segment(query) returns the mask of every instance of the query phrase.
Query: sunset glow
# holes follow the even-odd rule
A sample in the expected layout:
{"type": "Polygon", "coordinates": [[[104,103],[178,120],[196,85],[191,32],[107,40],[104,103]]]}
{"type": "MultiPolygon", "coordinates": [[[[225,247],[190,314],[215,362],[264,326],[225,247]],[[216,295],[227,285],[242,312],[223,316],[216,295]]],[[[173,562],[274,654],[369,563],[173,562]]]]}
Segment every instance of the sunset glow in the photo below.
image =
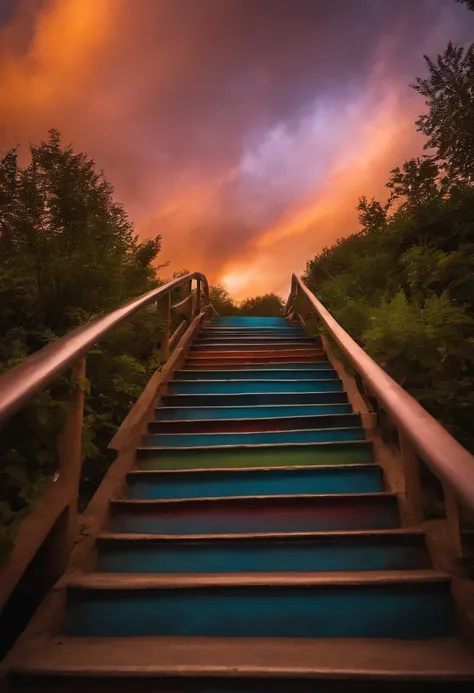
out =
{"type": "Polygon", "coordinates": [[[356,203],[360,195],[386,197],[384,186],[391,168],[420,153],[422,143],[413,122],[423,110],[422,100],[408,85],[424,70],[423,53],[437,54],[450,39],[459,43],[472,34],[473,18],[451,0],[402,0],[398,3],[340,0],[330,7],[310,0],[199,0],[48,0],[16,2],[9,0],[0,12],[0,147],[21,146],[22,157],[27,155],[27,144],[46,137],[48,128],[58,128],[77,151],[85,151],[104,170],[142,237],[163,234],[162,262],[170,260],[169,274],[184,268],[206,272],[212,281],[224,284],[237,299],[271,290],[286,293],[291,272],[298,271],[327,244],[357,229],[356,203]]]}

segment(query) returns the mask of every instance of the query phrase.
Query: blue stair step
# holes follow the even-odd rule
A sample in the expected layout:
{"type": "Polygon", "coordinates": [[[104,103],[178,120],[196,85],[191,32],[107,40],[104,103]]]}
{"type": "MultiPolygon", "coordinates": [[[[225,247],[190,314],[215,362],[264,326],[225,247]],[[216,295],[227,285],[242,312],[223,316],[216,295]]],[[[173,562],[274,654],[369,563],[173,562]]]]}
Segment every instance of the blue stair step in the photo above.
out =
{"type": "Polygon", "coordinates": [[[422,571],[418,574],[363,576],[359,573],[338,578],[333,574],[329,577],[288,576],[283,579],[234,576],[232,581],[225,575],[219,581],[207,577],[169,578],[158,576],[101,576],[78,579],[69,586],[67,593],[67,616],[63,632],[70,636],[122,637],[133,636],[338,638],[392,638],[414,640],[451,636],[455,629],[455,617],[448,579],[422,571]]]}
{"type": "Polygon", "coordinates": [[[181,421],[200,420],[241,419],[276,418],[298,416],[315,416],[335,414],[350,414],[352,410],[351,404],[334,404],[274,406],[206,407],[160,407],[155,410],[155,419],[161,421],[181,421]]]}
{"type": "Polygon", "coordinates": [[[399,516],[396,495],[384,493],[351,495],[297,496],[274,496],[155,501],[111,500],[111,527],[113,532],[148,534],[236,534],[284,532],[288,533],[342,530],[389,529],[399,526],[399,516]]]}
{"type": "Polygon", "coordinates": [[[261,327],[287,327],[291,324],[284,318],[258,317],[232,317],[218,317],[209,324],[212,326],[221,327],[221,326],[244,327],[248,327],[257,329],[261,327]]]}
{"type": "Polygon", "coordinates": [[[189,406],[193,407],[210,406],[244,406],[310,404],[339,404],[348,402],[347,394],[342,391],[326,391],[307,393],[298,392],[278,393],[207,394],[175,395],[165,395],[162,399],[164,406],[189,406]]]}
{"type": "Polygon", "coordinates": [[[276,444],[303,443],[365,440],[365,431],[360,426],[351,428],[322,429],[314,430],[292,430],[250,433],[207,433],[200,434],[196,433],[188,434],[150,434],[142,437],[142,445],[156,447],[201,447],[276,444]]]}
{"type": "Polygon", "coordinates": [[[204,380],[202,381],[216,380],[220,381],[237,380],[309,380],[332,380],[337,379],[337,374],[335,370],[331,368],[314,368],[305,370],[301,369],[248,369],[216,370],[182,370],[174,372],[174,380],[179,381],[204,380]]]}
{"type": "Polygon", "coordinates": [[[430,560],[426,546],[424,535],[421,531],[399,530],[380,530],[382,531],[344,533],[338,532],[288,535],[223,537],[195,538],[189,537],[161,538],[151,535],[104,535],[98,539],[98,571],[115,573],[192,573],[289,572],[304,572],[426,569],[430,567],[430,560]]]}
{"type": "Polygon", "coordinates": [[[331,392],[342,391],[342,382],[338,379],[320,380],[244,380],[234,381],[230,380],[216,381],[173,381],[169,383],[169,394],[252,394],[297,393],[331,392]]]}
{"type": "Polygon", "coordinates": [[[360,415],[355,413],[335,414],[312,416],[301,416],[273,418],[231,419],[175,421],[151,421],[148,427],[149,433],[156,434],[227,433],[243,433],[314,429],[339,429],[357,427],[361,426],[360,415]]]}
{"type": "Polygon", "coordinates": [[[259,342],[255,340],[246,342],[233,340],[232,342],[222,342],[204,343],[194,342],[190,348],[190,353],[191,357],[195,353],[216,351],[214,352],[260,352],[280,350],[293,352],[301,350],[312,352],[322,352],[321,348],[311,339],[310,342],[289,340],[273,342],[270,343],[265,341],[259,342]]]}
{"type": "Polygon", "coordinates": [[[140,500],[191,498],[280,495],[363,493],[379,492],[383,491],[383,481],[381,468],[375,464],[364,465],[292,468],[280,468],[176,471],[138,471],[130,472],[127,477],[129,498],[140,500]]]}

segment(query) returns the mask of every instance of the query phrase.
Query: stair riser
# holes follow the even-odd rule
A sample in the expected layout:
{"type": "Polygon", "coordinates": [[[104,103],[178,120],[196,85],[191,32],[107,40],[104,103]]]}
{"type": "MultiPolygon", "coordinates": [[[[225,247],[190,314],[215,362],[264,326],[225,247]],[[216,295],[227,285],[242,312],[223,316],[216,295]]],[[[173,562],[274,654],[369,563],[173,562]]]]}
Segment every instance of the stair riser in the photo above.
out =
{"type": "MultiPolygon", "coordinates": [[[[320,361],[318,362],[303,362],[289,363],[281,362],[270,364],[256,364],[248,366],[242,365],[234,365],[228,372],[235,374],[243,371],[251,373],[265,369],[279,372],[288,370],[295,371],[307,371],[334,370],[330,361],[320,361]]],[[[225,367],[216,369],[209,368],[203,363],[201,372],[206,373],[218,371],[226,371],[225,367]]],[[[195,368],[188,368],[186,364],[186,373],[194,373],[199,369],[195,368]]]]}
{"type": "Polygon", "coordinates": [[[292,430],[342,428],[360,426],[360,414],[352,414],[309,417],[274,418],[268,419],[231,420],[176,421],[154,421],[149,424],[149,432],[153,434],[164,433],[171,434],[186,433],[196,433],[263,432],[292,430]]]}
{"type": "Polygon", "coordinates": [[[347,394],[341,391],[337,392],[331,392],[301,393],[272,393],[264,394],[258,393],[236,394],[227,394],[223,395],[215,394],[206,395],[202,394],[194,395],[180,395],[173,396],[167,395],[162,398],[162,402],[164,406],[190,406],[194,407],[207,406],[244,406],[281,405],[324,404],[336,404],[347,403],[347,394]]]}
{"type": "Polygon", "coordinates": [[[265,328],[287,328],[293,325],[283,318],[257,317],[223,317],[221,318],[217,318],[210,323],[209,324],[210,327],[232,327],[258,329],[262,327],[265,328]]]}
{"type": "Polygon", "coordinates": [[[210,344],[228,344],[237,345],[242,344],[246,345],[255,343],[259,343],[273,345],[274,343],[297,344],[306,344],[315,346],[315,340],[310,337],[297,335],[279,336],[260,336],[262,335],[242,336],[233,335],[231,336],[217,335],[215,336],[201,336],[195,339],[193,343],[194,346],[204,346],[210,344]]]}
{"type": "Polygon", "coordinates": [[[302,381],[296,380],[280,381],[276,380],[254,381],[195,381],[191,382],[183,381],[173,381],[169,383],[169,394],[254,394],[293,393],[333,392],[342,391],[342,382],[336,378],[331,380],[322,380],[302,381]]]}
{"type": "Polygon", "coordinates": [[[454,614],[448,586],[443,584],[373,586],[369,587],[349,586],[342,588],[238,588],[124,591],[112,592],[75,591],[68,594],[68,615],[64,630],[69,636],[190,636],[235,637],[291,637],[308,638],[337,637],[372,637],[399,638],[415,640],[452,635],[454,631],[454,614]]]}
{"type": "Polygon", "coordinates": [[[362,464],[372,462],[372,448],[370,443],[366,441],[362,443],[349,443],[304,447],[267,447],[259,448],[257,455],[255,448],[241,448],[194,450],[164,450],[156,451],[144,449],[138,450],[137,466],[142,469],[160,469],[164,470],[183,469],[195,469],[212,468],[217,469],[234,468],[307,466],[327,465],[362,464]]]}
{"type": "Polygon", "coordinates": [[[128,475],[128,498],[141,500],[219,497],[281,495],[359,493],[379,492],[383,491],[383,480],[380,467],[373,465],[366,467],[346,467],[326,469],[313,468],[298,470],[271,470],[244,472],[181,473],[128,475]]]}
{"type": "Polygon", "coordinates": [[[236,419],[278,418],[292,416],[313,416],[344,414],[349,414],[353,411],[350,404],[290,406],[244,407],[194,407],[159,408],[155,410],[155,419],[159,421],[178,421],[236,419]]]}
{"type": "Polygon", "coordinates": [[[230,352],[241,351],[245,353],[252,352],[280,351],[281,350],[295,352],[319,353],[322,350],[313,343],[301,342],[302,341],[294,342],[289,340],[280,342],[268,343],[248,342],[239,343],[235,341],[227,343],[218,342],[210,344],[204,344],[194,343],[190,349],[190,355],[201,354],[226,351],[230,352]]]}
{"type": "Polygon", "coordinates": [[[325,497],[305,499],[284,498],[274,499],[252,499],[212,501],[190,501],[186,503],[138,504],[117,502],[113,504],[112,531],[124,533],[186,535],[205,534],[257,534],[264,533],[374,529],[384,529],[395,528],[398,524],[398,508],[394,497],[385,495],[358,497],[325,497]]]}
{"type": "Polygon", "coordinates": [[[351,541],[341,539],[324,543],[307,541],[247,542],[198,541],[149,543],[148,547],[142,541],[137,547],[130,547],[130,540],[117,546],[117,542],[100,545],[97,570],[105,572],[132,573],[202,573],[279,572],[304,572],[426,569],[430,567],[430,560],[423,541],[387,541],[386,537],[382,541],[370,539],[351,541]]]}
{"type": "Polygon", "coordinates": [[[337,372],[333,369],[291,370],[278,369],[256,370],[218,370],[214,371],[206,370],[202,371],[192,370],[183,370],[175,372],[174,377],[175,381],[203,380],[207,381],[212,380],[250,380],[254,379],[261,380],[326,380],[337,379],[337,372]]]}
{"type": "Polygon", "coordinates": [[[309,348],[290,349],[288,348],[270,348],[266,346],[261,349],[238,349],[234,350],[230,348],[226,349],[221,348],[219,349],[191,349],[189,353],[189,358],[193,360],[214,359],[212,360],[229,359],[239,359],[246,362],[250,359],[260,358],[263,362],[267,363],[277,359],[283,360],[287,362],[302,360],[306,361],[316,359],[323,360],[327,360],[324,350],[309,348]]]}
{"type": "Polygon", "coordinates": [[[233,445],[254,445],[277,444],[304,443],[355,441],[364,440],[366,434],[362,428],[348,428],[344,429],[297,430],[250,433],[237,433],[169,434],[150,434],[142,437],[142,445],[156,447],[205,447],[233,445]]]}
{"type": "Polygon", "coordinates": [[[235,352],[233,355],[227,352],[223,355],[213,354],[206,356],[202,356],[197,352],[193,352],[191,356],[187,358],[185,368],[190,369],[196,368],[200,370],[207,368],[215,369],[226,368],[233,366],[239,367],[258,366],[269,367],[273,368],[275,364],[282,364],[283,367],[293,367],[298,363],[304,364],[311,363],[315,364],[319,363],[324,364],[328,363],[327,358],[324,352],[312,352],[308,355],[293,352],[289,354],[283,354],[273,351],[271,355],[263,355],[253,352],[250,356],[246,353],[235,352]]]}

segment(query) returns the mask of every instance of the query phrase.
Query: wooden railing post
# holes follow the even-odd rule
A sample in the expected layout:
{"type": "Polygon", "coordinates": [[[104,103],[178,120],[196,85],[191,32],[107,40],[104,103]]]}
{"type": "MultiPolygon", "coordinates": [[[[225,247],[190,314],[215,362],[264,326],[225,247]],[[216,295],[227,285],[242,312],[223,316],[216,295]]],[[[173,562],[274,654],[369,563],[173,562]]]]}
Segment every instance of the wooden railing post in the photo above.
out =
{"type": "Polygon", "coordinates": [[[422,494],[419,460],[411,442],[403,432],[399,430],[399,438],[401,458],[403,467],[404,477],[404,485],[405,509],[409,518],[409,523],[414,526],[418,525],[423,521],[422,494]]]}
{"type": "Polygon", "coordinates": [[[171,312],[171,292],[167,292],[160,301],[160,313],[164,323],[164,326],[160,344],[161,349],[162,359],[165,363],[168,360],[170,352],[169,344],[170,334],[171,312]]]}
{"type": "Polygon", "coordinates": [[[447,483],[443,483],[443,488],[447,526],[455,553],[458,558],[462,558],[463,554],[459,506],[458,502],[452,489],[447,483]]]}
{"type": "Polygon", "coordinates": [[[72,550],[76,528],[78,495],[82,463],[82,436],[84,401],[84,380],[86,376],[86,356],[84,355],[79,360],[73,369],[73,377],[75,384],[69,403],[69,409],[64,430],[58,438],[59,480],[65,487],[66,499],[66,505],[68,509],[67,526],[67,555],[72,550]]]}
{"type": "Polygon", "coordinates": [[[200,278],[197,279],[196,300],[196,315],[200,314],[201,308],[201,282],[200,278]]]}
{"type": "Polygon", "coordinates": [[[189,324],[192,322],[193,318],[193,302],[194,304],[192,289],[192,279],[187,286],[188,286],[188,290],[189,296],[186,306],[186,316],[189,322],[189,324]]]}

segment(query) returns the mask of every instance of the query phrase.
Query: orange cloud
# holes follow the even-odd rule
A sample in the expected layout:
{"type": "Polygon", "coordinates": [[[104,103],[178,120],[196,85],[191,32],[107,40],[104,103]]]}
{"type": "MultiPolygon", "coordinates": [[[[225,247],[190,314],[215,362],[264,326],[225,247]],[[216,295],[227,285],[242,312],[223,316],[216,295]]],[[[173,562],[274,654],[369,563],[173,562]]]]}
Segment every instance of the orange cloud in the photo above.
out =
{"type": "Polygon", "coordinates": [[[455,40],[470,31],[460,7],[447,8],[442,0],[429,0],[429,16],[423,2],[380,3],[376,0],[361,0],[355,10],[352,0],[340,0],[341,12],[312,0],[258,0],[221,0],[24,0],[0,33],[0,147],[23,146],[45,137],[49,127],[61,129],[65,141],[91,156],[115,186],[117,199],[124,203],[141,237],[163,234],[163,259],[172,261],[169,271],[199,268],[239,297],[266,291],[286,292],[291,271],[302,271],[307,260],[337,238],[357,228],[356,203],[360,194],[383,197],[389,170],[421,149],[413,123],[422,105],[406,85],[422,68],[422,53],[441,50],[449,38],[455,40]]]}

